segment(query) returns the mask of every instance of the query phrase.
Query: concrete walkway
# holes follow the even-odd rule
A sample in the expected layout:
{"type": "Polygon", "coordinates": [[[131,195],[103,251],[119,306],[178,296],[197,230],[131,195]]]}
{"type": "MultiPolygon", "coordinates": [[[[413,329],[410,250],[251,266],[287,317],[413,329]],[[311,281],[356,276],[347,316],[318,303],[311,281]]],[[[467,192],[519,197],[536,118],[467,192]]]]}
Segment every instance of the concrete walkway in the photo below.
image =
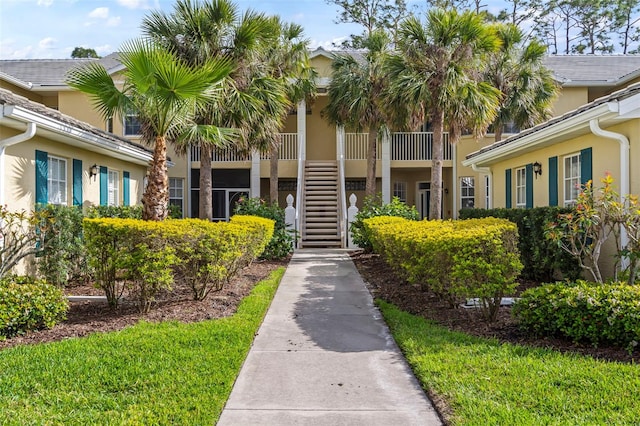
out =
{"type": "Polygon", "coordinates": [[[392,338],[363,281],[345,250],[305,249],[295,253],[285,273],[279,288],[236,382],[218,425],[283,425],[441,425],[440,421],[432,405],[420,387],[392,338]]]}

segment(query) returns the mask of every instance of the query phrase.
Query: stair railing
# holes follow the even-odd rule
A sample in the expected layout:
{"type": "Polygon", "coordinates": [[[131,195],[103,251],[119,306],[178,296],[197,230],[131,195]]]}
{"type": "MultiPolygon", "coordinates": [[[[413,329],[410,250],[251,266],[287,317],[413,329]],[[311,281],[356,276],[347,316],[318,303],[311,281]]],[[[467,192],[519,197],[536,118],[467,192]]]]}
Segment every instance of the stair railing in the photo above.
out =
{"type": "Polygon", "coordinates": [[[345,134],[344,127],[339,126],[337,130],[337,144],[338,176],[338,201],[339,199],[338,208],[338,236],[340,239],[342,247],[347,247],[346,243],[345,236],[348,235],[347,222],[345,219],[347,210],[346,203],[345,177],[344,164],[344,154],[345,150],[344,148],[345,134]]]}
{"type": "Polygon", "coordinates": [[[304,189],[305,183],[304,178],[306,151],[303,138],[299,138],[299,143],[298,154],[299,152],[298,164],[296,196],[296,213],[295,217],[296,223],[297,243],[295,247],[300,248],[303,235],[304,223],[304,189]]]}

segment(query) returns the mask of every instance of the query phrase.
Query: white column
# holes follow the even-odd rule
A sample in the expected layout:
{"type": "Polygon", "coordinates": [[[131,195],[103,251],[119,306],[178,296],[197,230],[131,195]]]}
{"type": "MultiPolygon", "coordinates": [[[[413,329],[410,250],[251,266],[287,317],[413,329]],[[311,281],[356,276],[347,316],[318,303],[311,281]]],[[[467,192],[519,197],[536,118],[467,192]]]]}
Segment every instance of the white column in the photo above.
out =
{"type": "Polygon", "coordinates": [[[298,152],[299,159],[303,161],[306,160],[306,100],[301,100],[297,106],[297,131],[298,145],[299,149],[298,152]]]}
{"type": "Polygon", "coordinates": [[[458,178],[457,155],[457,148],[460,143],[452,145],[452,191],[451,189],[452,197],[452,218],[457,220],[458,216],[458,183],[459,185],[458,178]]]}
{"type": "Polygon", "coordinates": [[[250,198],[260,198],[260,154],[257,150],[253,150],[251,154],[251,160],[250,183],[250,198]]]}
{"type": "Polygon", "coordinates": [[[381,159],[382,165],[381,169],[382,198],[382,202],[386,204],[391,203],[391,185],[390,172],[391,152],[390,147],[391,137],[388,129],[384,129],[382,137],[381,150],[381,159]]]}

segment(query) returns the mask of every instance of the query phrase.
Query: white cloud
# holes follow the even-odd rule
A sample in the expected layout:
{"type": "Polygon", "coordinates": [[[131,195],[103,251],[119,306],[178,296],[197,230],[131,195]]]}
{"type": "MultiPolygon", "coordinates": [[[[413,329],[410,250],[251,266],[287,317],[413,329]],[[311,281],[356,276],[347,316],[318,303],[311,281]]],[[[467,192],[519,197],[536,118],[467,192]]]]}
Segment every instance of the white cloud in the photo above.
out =
{"type": "Polygon", "coordinates": [[[47,37],[39,41],[38,46],[41,49],[52,49],[54,46],[57,40],[51,37],[47,37]]]}
{"type": "Polygon", "coordinates": [[[118,4],[127,8],[132,9],[151,9],[147,0],[117,0],[118,4]]]}
{"type": "Polygon", "coordinates": [[[53,0],[38,0],[37,3],[38,6],[43,6],[48,7],[52,5],[53,4],[53,0]]]}
{"type": "Polygon", "coordinates": [[[90,12],[88,16],[91,18],[106,19],[109,17],[109,9],[106,7],[99,7],[90,12]]]}
{"type": "Polygon", "coordinates": [[[109,27],[116,27],[120,25],[121,21],[121,17],[117,16],[119,17],[112,17],[108,19],[106,25],[109,27]]]}

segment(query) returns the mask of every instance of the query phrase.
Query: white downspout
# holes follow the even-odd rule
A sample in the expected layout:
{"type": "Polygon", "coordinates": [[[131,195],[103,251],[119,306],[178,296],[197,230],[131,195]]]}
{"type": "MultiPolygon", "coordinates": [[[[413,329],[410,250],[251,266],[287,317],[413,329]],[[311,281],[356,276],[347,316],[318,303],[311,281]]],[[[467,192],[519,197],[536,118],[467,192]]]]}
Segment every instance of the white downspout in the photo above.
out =
{"type": "Polygon", "coordinates": [[[0,141],[0,205],[4,205],[5,203],[5,148],[28,140],[34,137],[36,132],[36,122],[28,122],[26,130],[22,133],[0,141]]]}
{"type": "MultiPolygon", "coordinates": [[[[472,166],[472,170],[483,175],[488,175],[489,191],[489,205],[485,207],[488,209],[493,207],[493,183],[492,172],[490,167],[479,167],[475,162],[472,166]]],[[[484,189],[483,192],[484,195],[484,189]]]]}
{"type": "MultiPolygon", "coordinates": [[[[620,149],[619,153],[620,159],[620,201],[624,202],[625,198],[630,192],[630,146],[628,138],[625,135],[602,129],[600,126],[598,119],[590,119],[590,129],[593,134],[597,136],[618,141],[620,145],[620,149]]],[[[625,230],[621,228],[620,241],[621,247],[625,247],[628,243],[628,236],[625,230]]],[[[623,257],[621,267],[626,267],[627,263],[623,257]]]]}

